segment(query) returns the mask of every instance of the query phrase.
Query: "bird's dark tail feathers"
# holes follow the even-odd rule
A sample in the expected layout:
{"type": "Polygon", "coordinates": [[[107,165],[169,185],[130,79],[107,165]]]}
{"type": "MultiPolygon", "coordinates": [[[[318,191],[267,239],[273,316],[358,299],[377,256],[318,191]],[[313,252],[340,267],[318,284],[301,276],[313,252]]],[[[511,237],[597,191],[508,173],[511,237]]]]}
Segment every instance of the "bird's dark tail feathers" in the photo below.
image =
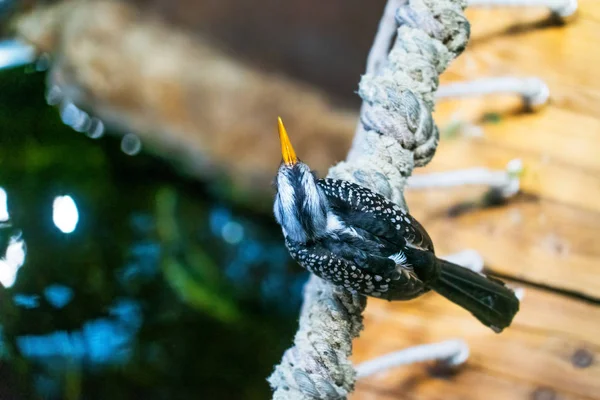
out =
{"type": "Polygon", "coordinates": [[[502,281],[484,276],[468,269],[441,259],[437,259],[440,269],[439,277],[429,284],[433,290],[472,313],[478,320],[498,333],[510,325],[519,308],[519,301],[513,291],[506,287],[502,281]]]}

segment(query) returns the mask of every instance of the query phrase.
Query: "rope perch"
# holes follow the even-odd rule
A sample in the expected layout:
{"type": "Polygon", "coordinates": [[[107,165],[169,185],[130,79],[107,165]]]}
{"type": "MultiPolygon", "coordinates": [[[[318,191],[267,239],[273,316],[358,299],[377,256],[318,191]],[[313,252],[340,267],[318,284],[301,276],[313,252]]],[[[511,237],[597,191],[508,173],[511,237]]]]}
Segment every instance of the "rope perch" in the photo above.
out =
{"type": "MultiPolygon", "coordinates": [[[[389,0],[383,16],[367,63],[368,68],[360,83],[359,94],[364,101],[354,142],[347,160],[331,167],[328,177],[354,182],[380,193],[406,209],[403,193],[406,182],[414,167],[426,165],[434,155],[440,135],[432,117],[434,95],[439,83],[439,76],[453,59],[465,49],[469,35],[469,25],[463,13],[466,0],[389,0]],[[395,33],[397,38],[388,55],[388,49],[395,33]]],[[[273,400],[329,400],[346,398],[354,387],[356,372],[348,358],[352,351],[352,340],[357,337],[362,329],[362,313],[366,305],[366,297],[333,286],[313,275],[305,286],[304,301],[293,346],[284,353],[282,360],[268,380],[274,391],[273,400]]]]}

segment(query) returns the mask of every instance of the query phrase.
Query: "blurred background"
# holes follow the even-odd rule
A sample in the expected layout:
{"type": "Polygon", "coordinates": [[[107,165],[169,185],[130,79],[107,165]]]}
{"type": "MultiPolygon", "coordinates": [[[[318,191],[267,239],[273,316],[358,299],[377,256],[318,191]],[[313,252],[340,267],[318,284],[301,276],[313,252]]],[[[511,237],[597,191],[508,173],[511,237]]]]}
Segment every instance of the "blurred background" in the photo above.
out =
{"type": "MultiPolygon", "coordinates": [[[[385,1],[218,1],[0,0],[1,45],[0,63],[0,399],[266,399],[270,394],[266,379],[294,336],[306,272],[291,262],[271,213],[272,179],[281,160],[275,122],[282,115],[299,156],[324,176],[329,166],[345,158],[352,140],[360,103],[356,91],[385,1]]],[[[512,159],[521,161],[520,192],[508,199],[491,196],[489,185],[407,191],[410,210],[430,232],[441,255],[474,247],[482,254],[487,271],[525,289],[525,300],[512,328],[499,336],[478,325],[467,313],[432,295],[406,303],[368,302],[364,335],[356,342],[354,359],[358,362],[413,345],[460,337],[471,345],[471,358],[465,367],[451,374],[422,364],[394,370],[358,382],[354,399],[600,399],[600,337],[600,280],[598,276],[600,217],[600,117],[600,75],[595,44],[600,43],[600,6],[593,0],[580,0],[577,19],[557,22],[544,7],[469,9],[473,37],[468,48],[442,78],[442,84],[496,76],[539,77],[550,87],[550,101],[543,109],[527,110],[520,95],[510,94],[440,101],[435,116],[443,136],[435,160],[417,174],[481,167],[501,172],[512,159]]]]}

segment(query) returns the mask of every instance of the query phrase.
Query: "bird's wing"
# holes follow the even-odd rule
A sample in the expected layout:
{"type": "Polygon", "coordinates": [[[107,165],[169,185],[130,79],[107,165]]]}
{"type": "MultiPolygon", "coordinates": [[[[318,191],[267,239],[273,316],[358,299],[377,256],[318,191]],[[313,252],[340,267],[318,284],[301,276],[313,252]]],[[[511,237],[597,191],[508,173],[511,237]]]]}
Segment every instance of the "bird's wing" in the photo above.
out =
{"type": "Polygon", "coordinates": [[[412,298],[426,290],[423,284],[415,274],[403,273],[397,269],[394,261],[388,258],[364,254],[364,259],[356,260],[356,252],[336,248],[332,248],[321,240],[307,243],[299,243],[286,238],[286,245],[292,257],[302,266],[321,278],[335,285],[343,286],[360,292],[367,295],[378,293],[377,297],[392,299],[405,299],[412,298]],[[360,262],[364,267],[359,266],[356,261],[360,262]]]}
{"type": "Polygon", "coordinates": [[[387,241],[397,248],[402,248],[405,244],[417,249],[430,251],[434,250],[433,244],[428,234],[420,223],[394,203],[379,194],[359,185],[347,181],[330,179],[321,179],[318,183],[333,209],[344,221],[348,225],[359,228],[387,241]]]}
{"type": "Polygon", "coordinates": [[[313,250],[322,253],[328,252],[352,263],[363,270],[372,272],[373,274],[386,275],[391,274],[396,268],[396,264],[383,250],[383,245],[374,241],[368,241],[362,240],[351,235],[343,234],[335,238],[322,238],[310,245],[313,250]]]}

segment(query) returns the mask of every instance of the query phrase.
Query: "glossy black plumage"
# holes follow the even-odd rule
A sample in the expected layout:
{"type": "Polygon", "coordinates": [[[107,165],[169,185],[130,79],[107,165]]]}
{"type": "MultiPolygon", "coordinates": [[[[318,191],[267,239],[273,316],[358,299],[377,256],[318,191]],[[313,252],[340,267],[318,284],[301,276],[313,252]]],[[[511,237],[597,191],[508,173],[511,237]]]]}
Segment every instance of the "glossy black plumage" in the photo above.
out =
{"type": "Polygon", "coordinates": [[[281,226],[290,255],[301,265],[323,279],[356,292],[390,300],[404,300],[413,298],[429,290],[434,290],[453,302],[469,311],[483,323],[498,332],[510,325],[519,307],[519,302],[514,293],[501,282],[435,257],[433,243],[424,228],[404,210],[384,197],[364,187],[342,180],[318,179],[308,166],[299,160],[292,146],[281,118],[278,122],[282,153],[282,161],[275,180],[277,191],[273,208],[275,218],[281,226]]]}
{"type": "Polygon", "coordinates": [[[416,297],[428,290],[412,271],[409,266],[399,273],[396,262],[388,257],[405,247],[407,242],[417,244],[427,249],[434,249],[431,240],[425,231],[420,232],[415,228],[421,226],[417,223],[412,225],[414,220],[397,206],[379,195],[365,188],[346,181],[322,179],[316,182],[327,197],[331,210],[346,226],[351,227],[358,233],[359,237],[345,233],[339,233],[332,237],[326,237],[306,243],[295,242],[286,237],[286,244],[293,258],[306,268],[320,277],[333,283],[367,295],[394,300],[404,300],[416,297]]]}
{"type": "Polygon", "coordinates": [[[413,218],[398,206],[375,192],[350,182],[330,179],[320,179],[316,183],[326,197],[330,214],[340,221],[342,229],[333,229],[317,238],[301,242],[286,237],[286,244],[293,258],[316,275],[332,283],[366,295],[393,300],[404,300],[416,297],[432,289],[470,311],[483,323],[499,332],[510,324],[519,307],[519,303],[513,292],[504,286],[502,282],[485,277],[456,265],[436,258],[432,241],[423,227],[413,218]]]}

